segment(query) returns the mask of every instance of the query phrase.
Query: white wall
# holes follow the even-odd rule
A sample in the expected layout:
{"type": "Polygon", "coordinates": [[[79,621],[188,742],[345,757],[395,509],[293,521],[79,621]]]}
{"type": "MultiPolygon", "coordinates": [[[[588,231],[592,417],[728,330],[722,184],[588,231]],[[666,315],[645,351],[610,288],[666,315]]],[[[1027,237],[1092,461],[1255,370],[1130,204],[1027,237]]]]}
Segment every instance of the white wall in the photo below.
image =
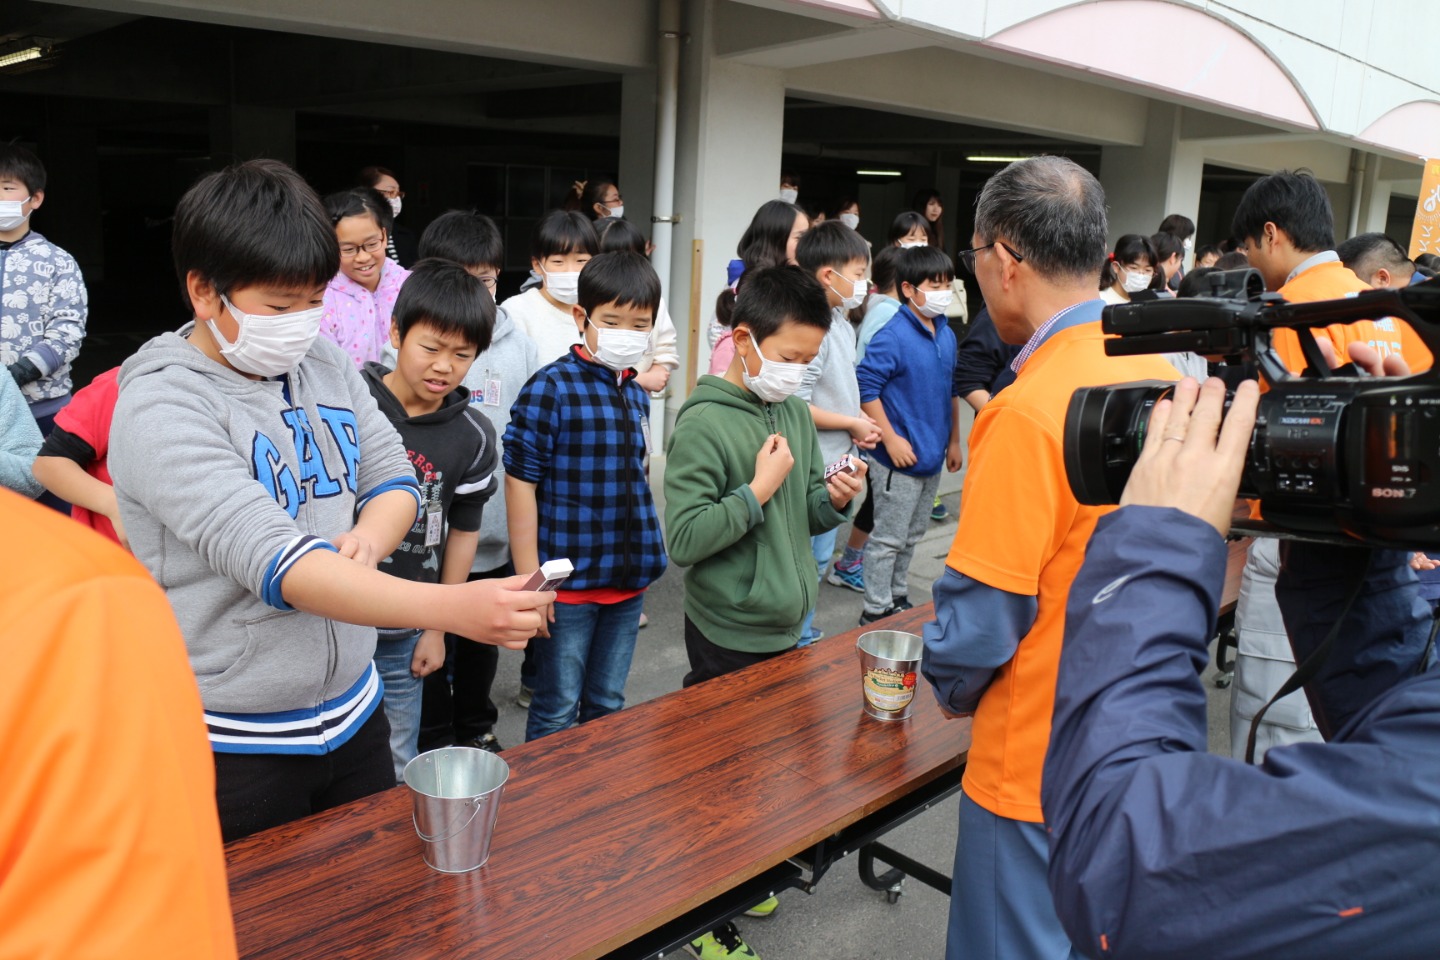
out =
{"type": "MultiPolygon", "coordinates": [[[[714,303],[726,280],[726,267],[755,210],[778,193],[784,121],[785,78],[783,72],[720,59],[713,54],[717,0],[691,0],[685,5],[684,30],[690,36],[682,54],[676,184],[676,208],[683,218],[676,230],[669,290],[671,310],[677,324],[682,359],[694,349],[698,372],[703,375],[708,358],[706,331],[714,303]],[[696,240],[704,244],[698,279],[692,272],[692,250],[696,240]],[[699,284],[699,311],[691,316],[692,284],[699,284]]],[[[677,393],[685,393],[686,366],[676,373],[677,393]]]]}

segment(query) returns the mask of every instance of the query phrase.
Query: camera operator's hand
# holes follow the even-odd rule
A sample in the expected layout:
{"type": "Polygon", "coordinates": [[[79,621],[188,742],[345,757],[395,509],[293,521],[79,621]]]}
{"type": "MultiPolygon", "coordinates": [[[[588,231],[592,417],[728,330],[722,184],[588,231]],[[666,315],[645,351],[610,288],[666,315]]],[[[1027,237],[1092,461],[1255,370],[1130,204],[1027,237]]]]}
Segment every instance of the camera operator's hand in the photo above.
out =
{"type": "Polygon", "coordinates": [[[1228,415],[1224,415],[1225,385],[1214,377],[1202,388],[1189,376],[1176,385],[1173,400],[1160,401],[1153,410],[1143,449],[1120,500],[1121,506],[1133,504],[1176,508],[1208,522],[1224,537],[1228,532],[1259,399],[1258,384],[1247,380],[1237,389],[1228,415]]]}

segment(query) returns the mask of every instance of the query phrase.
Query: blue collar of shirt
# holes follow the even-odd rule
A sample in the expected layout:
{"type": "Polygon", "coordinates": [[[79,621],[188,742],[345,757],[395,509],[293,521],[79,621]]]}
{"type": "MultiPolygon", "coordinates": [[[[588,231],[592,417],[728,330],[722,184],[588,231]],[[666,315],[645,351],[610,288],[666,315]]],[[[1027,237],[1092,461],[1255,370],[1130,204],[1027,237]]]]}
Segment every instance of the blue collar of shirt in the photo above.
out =
{"type": "Polygon", "coordinates": [[[1103,309],[1106,305],[1105,300],[1097,298],[1075,304],[1058,312],[1035,331],[1011,364],[1011,369],[1018,374],[1027,360],[1054,335],[1066,329],[1099,320],[1103,309]]]}
{"type": "Polygon", "coordinates": [[[1316,266],[1331,262],[1338,262],[1340,258],[1334,250],[1327,250],[1315,254],[1298,264],[1288,275],[1285,282],[1289,283],[1304,272],[1316,266]]]}

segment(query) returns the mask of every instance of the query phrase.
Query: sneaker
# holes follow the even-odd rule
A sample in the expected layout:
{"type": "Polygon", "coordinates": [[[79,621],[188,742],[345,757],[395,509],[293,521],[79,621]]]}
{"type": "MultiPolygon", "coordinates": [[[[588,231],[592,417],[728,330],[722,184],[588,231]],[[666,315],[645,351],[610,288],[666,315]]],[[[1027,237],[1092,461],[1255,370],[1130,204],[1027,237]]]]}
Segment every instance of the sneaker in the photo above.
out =
{"type": "Polygon", "coordinates": [[[459,745],[487,751],[496,754],[502,753],[503,749],[498,739],[493,732],[489,732],[470,740],[465,741],[459,745]]]}
{"type": "Polygon", "coordinates": [[[727,922],[720,927],[687,944],[686,949],[689,954],[698,960],[731,960],[731,958],[746,958],[746,960],[758,960],[758,954],[741,939],[738,931],[733,923],[727,922]]]}
{"type": "Polygon", "coordinates": [[[936,497],[934,501],[930,515],[932,521],[940,522],[946,520],[949,515],[947,507],[939,497],[936,497]]]}
{"type": "Polygon", "coordinates": [[[863,575],[863,563],[857,563],[850,567],[843,567],[837,562],[832,567],[826,578],[828,583],[838,586],[845,587],[863,594],[865,589],[863,575]]]}
{"type": "Polygon", "coordinates": [[[892,615],[897,612],[892,605],[879,613],[870,613],[863,610],[859,620],[859,626],[867,626],[892,615]]]}
{"type": "Polygon", "coordinates": [[[890,608],[891,612],[897,613],[909,610],[913,608],[913,604],[908,600],[908,596],[900,596],[892,599],[892,603],[890,608]]]}
{"type": "Polygon", "coordinates": [[[515,702],[517,706],[527,709],[531,706],[533,694],[533,689],[521,683],[520,691],[516,698],[515,702]]]}
{"type": "Polygon", "coordinates": [[[773,915],[779,905],[779,901],[777,896],[772,896],[744,912],[747,917],[766,918],[773,915]]]}

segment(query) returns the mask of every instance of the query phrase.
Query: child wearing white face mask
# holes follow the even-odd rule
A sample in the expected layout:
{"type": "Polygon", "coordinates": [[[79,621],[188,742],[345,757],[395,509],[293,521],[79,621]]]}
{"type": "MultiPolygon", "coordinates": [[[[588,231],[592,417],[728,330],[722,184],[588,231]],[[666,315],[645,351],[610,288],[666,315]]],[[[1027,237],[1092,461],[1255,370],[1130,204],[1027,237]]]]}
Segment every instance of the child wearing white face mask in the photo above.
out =
{"type": "Polygon", "coordinates": [[[514,567],[521,574],[533,572],[546,560],[570,559],[573,568],[548,616],[548,638],[535,645],[536,672],[526,729],[527,742],[621,709],[646,588],[665,571],[666,561],[660,528],[644,465],[649,446],[648,395],[635,381],[634,366],[647,351],[660,296],[659,280],[646,258],[631,251],[597,255],[582,270],[571,322],[578,339],[564,356],[541,368],[520,391],[504,434],[505,497],[514,567]]]}
{"type": "MultiPolygon", "coordinates": [[[[862,413],[856,373],[857,341],[855,328],[847,321],[849,312],[863,305],[869,287],[864,277],[869,266],[868,246],[861,237],[838,220],[815,225],[797,242],[796,257],[801,268],[812,274],[825,290],[833,318],[818,355],[808,366],[797,396],[808,403],[819,437],[821,454],[826,464],[836,462],[842,455],[872,450],[881,438],[874,421],[862,413]]],[[[826,574],[836,546],[836,531],[832,530],[811,537],[812,550],[820,578],[826,574]]],[[[801,646],[817,641],[821,635],[813,626],[813,609],[802,627],[801,646]]]]}
{"type": "Polygon", "coordinates": [[[38,158],[29,150],[14,144],[0,144],[0,293],[4,293],[0,311],[0,360],[18,385],[43,435],[49,435],[56,413],[69,402],[72,386],[69,366],[77,358],[85,333],[88,307],[86,287],[74,257],[31,229],[31,218],[45,200],[46,171],[38,158]]]}
{"type": "Polygon", "coordinates": [[[1160,262],[1149,238],[1136,234],[1128,234],[1120,237],[1102,270],[1099,282],[1100,298],[1110,304],[1128,303],[1132,295],[1150,289],[1160,262]]]}
{"type": "Polygon", "coordinates": [[[580,272],[587,262],[599,252],[599,241],[591,221],[580,211],[554,210],[539,221],[532,236],[531,267],[541,278],[541,284],[506,300],[501,306],[520,329],[536,343],[539,361],[543,364],[562,358],[580,338],[571,310],[577,302],[580,272]]]}
{"type": "Polygon", "coordinates": [[[917,543],[926,530],[943,466],[953,473],[963,464],[958,428],[958,398],[952,385],[957,343],[944,317],[952,298],[953,269],[949,257],[936,247],[901,250],[896,263],[897,286],[904,305],[873,337],[856,372],[862,410],[877,422],[882,440],[871,455],[874,462],[871,491],[874,502],[874,526],[864,552],[865,605],[860,621],[863,626],[911,606],[908,597],[908,569],[917,543]]]}
{"type": "MultiPolygon", "coordinates": [[[[665,484],[668,542],[673,559],[688,566],[685,577],[685,642],[690,668],[682,683],[687,687],[794,650],[807,612],[813,608],[819,584],[808,538],[836,529],[848,519],[853,498],[863,489],[864,463],[854,475],[842,471],[826,481],[819,441],[805,403],[794,395],[834,320],[823,287],[798,266],[775,266],[748,271],[733,314],[735,354],[724,376],[702,376],[679,414],[669,442],[665,484]]],[[[756,957],[729,921],[686,945],[693,957],[756,957]]],[[[772,896],[746,912],[753,916],[770,916],[779,902],[772,896]]]]}
{"type": "Polygon", "coordinates": [[[554,594],[520,590],[523,580],[444,584],[412,582],[377,571],[415,524],[427,522],[415,469],[398,434],[341,348],[318,336],[326,281],[340,268],[334,226],[311,189],[293,170],[275,161],[257,160],[209,174],[188,191],[176,208],[172,242],[176,271],[195,321],[150,341],[122,365],[107,458],[120,514],[133,552],[166,591],[184,637],[204,707],[215,761],[215,788],[223,835],[228,841],[395,785],[380,675],[375,666],[376,626],[404,625],[519,648],[541,627],[541,612],[554,594]]]}
{"type": "Polygon", "coordinates": [[[749,271],[734,313],[736,353],[723,377],[703,376],[678,415],[669,443],[665,481],[668,541],[673,559],[690,567],[686,574],[686,643],[691,665],[687,686],[753,663],[794,647],[800,639],[801,625],[817,596],[817,569],[809,546],[811,536],[834,530],[848,519],[847,512],[867,469],[824,479],[825,462],[809,408],[796,394],[834,321],[823,287],[800,268],[784,266],[749,271]]]}

